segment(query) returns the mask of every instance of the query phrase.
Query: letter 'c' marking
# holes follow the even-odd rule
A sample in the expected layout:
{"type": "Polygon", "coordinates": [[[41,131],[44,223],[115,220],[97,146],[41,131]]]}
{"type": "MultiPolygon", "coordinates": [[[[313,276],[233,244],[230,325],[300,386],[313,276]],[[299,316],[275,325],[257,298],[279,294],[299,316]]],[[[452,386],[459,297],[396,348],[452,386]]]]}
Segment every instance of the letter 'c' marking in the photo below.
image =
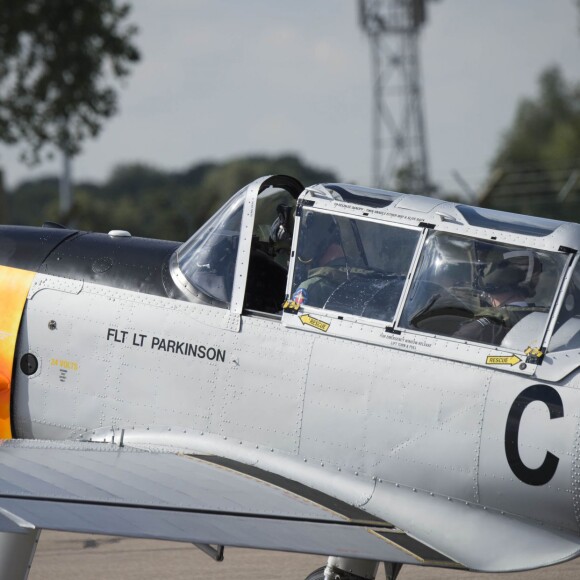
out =
{"type": "Polygon", "coordinates": [[[546,484],[554,477],[560,458],[548,451],[542,464],[537,468],[530,468],[524,464],[519,453],[518,445],[520,424],[523,413],[529,404],[535,401],[542,401],[548,408],[551,420],[564,417],[563,403],[559,393],[552,387],[545,385],[533,385],[523,390],[514,401],[509,412],[506,426],[505,439],[505,450],[508,463],[514,474],[523,482],[530,485],[538,486],[546,484]]]}

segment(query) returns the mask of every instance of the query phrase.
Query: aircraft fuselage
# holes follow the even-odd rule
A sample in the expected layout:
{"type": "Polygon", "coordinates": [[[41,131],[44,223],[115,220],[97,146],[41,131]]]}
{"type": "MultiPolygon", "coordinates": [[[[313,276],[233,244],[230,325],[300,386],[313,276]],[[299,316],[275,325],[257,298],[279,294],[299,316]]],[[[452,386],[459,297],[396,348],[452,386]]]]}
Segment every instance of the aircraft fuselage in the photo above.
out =
{"type": "MultiPolygon", "coordinates": [[[[21,438],[52,439],[119,440],[123,429],[125,443],[148,441],[169,447],[198,450],[271,466],[277,465],[285,474],[334,493],[362,507],[380,496],[381,487],[393,484],[425,494],[512,512],[577,532],[576,508],[578,458],[575,445],[579,430],[577,377],[555,384],[414,352],[412,343],[404,350],[360,341],[284,327],[275,316],[242,315],[240,333],[233,330],[228,311],[162,296],[165,262],[174,245],[149,242],[91,234],[94,254],[80,257],[73,246],[90,242],[75,234],[53,251],[34,277],[22,321],[16,354],[12,411],[13,435],[21,438]],[[130,281],[138,278],[126,268],[140,243],[148,247],[148,287],[130,281]],[[38,368],[29,376],[18,363],[30,353],[38,362],[38,368]]],[[[8,267],[19,268],[18,260],[10,260],[8,267]]]]}

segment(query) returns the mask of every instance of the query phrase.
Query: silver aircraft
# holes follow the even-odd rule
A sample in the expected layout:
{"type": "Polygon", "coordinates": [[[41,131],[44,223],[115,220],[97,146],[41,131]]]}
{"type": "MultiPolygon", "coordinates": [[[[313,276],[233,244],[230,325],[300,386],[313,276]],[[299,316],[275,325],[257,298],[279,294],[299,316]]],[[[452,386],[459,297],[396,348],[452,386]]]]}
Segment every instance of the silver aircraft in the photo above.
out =
{"type": "Polygon", "coordinates": [[[182,244],[135,238],[120,230],[99,234],[58,228],[0,227],[0,578],[26,579],[41,528],[45,529],[191,542],[219,561],[224,545],[327,555],[328,565],[310,575],[311,580],[372,580],[383,562],[388,580],[394,580],[404,564],[486,571],[516,571],[559,563],[580,553],[580,225],[501,212],[428,198],[341,184],[303,186],[286,175],[260,178],[234,195],[190,240],[182,244]]]}

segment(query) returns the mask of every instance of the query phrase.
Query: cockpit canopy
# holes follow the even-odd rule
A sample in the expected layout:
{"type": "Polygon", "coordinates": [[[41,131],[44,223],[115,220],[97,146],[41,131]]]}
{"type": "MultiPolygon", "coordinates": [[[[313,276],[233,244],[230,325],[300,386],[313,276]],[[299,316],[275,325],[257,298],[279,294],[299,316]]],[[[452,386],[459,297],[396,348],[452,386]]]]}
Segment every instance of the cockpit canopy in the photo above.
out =
{"type": "Polygon", "coordinates": [[[292,300],[301,306],[387,322],[406,329],[490,344],[508,346],[521,351],[531,344],[541,345],[547,321],[568,257],[566,253],[559,253],[474,238],[431,229],[422,237],[422,229],[352,217],[340,216],[304,208],[302,215],[293,275],[292,300]],[[507,336],[513,327],[528,314],[535,314],[525,326],[525,331],[507,336]],[[403,308],[397,321],[398,305],[403,308]],[[401,301],[407,285],[406,300],[401,301]],[[412,268],[416,256],[417,266],[412,268]],[[471,325],[471,331],[463,336],[471,325]]]}
{"type": "Polygon", "coordinates": [[[271,304],[272,298],[266,295],[271,288],[262,289],[259,297],[254,293],[248,293],[255,298],[250,298],[247,307],[256,306],[270,312],[278,312],[285,285],[293,230],[296,200],[304,187],[296,180],[286,176],[275,176],[263,181],[255,193],[257,199],[255,208],[248,208],[248,196],[252,194],[253,183],[241,189],[185,243],[179,248],[173,258],[172,273],[177,282],[191,298],[206,303],[226,308],[231,306],[241,236],[246,233],[251,241],[250,259],[256,262],[254,282],[265,286],[278,285],[282,295],[277,298],[275,305],[271,304]],[[247,225],[251,232],[241,232],[245,209],[252,221],[247,225]]]}
{"type": "Polygon", "coordinates": [[[297,309],[402,332],[426,334],[523,352],[529,347],[546,347],[550,332],[553,336],[552,349],[564,350],[580,340],[580,282],[574,254],[580,247],[580,227],[573,224],[454,204],[440,200],[340,184],[319,185],[305,189],[292,178],[278,176],[260,179],[239,191],[172,257],[171,275],[191,300],[226,308],[239,313],[243,310],[281,316],[283,300],[289,300],[297,309]],[[577,269],[568,284],[565,275],[572,265],[577,269]]]}

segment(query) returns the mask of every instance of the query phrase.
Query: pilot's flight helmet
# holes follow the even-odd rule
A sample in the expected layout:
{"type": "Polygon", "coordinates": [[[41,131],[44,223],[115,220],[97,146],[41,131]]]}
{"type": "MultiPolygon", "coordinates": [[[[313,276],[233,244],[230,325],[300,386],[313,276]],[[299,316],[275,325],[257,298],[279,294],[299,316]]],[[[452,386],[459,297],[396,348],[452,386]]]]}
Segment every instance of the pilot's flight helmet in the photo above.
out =
{"type": "Polygon", "coordinates": [[[271,243],[280,243],[285,242],[290,243],[292,238],[294,224],[293,211],[290,206],[283,204],[279,204],[276,209],[277,213],[277,217],[270,228],[269,238],[271,243]]]}
{"type": "Polygon", "coordinates": [[[509,250],[493,253],[491,260],[484,268],[480,278],[480,286],[484,291],[494,293],[516,290],[526,297],[533,295],[542,271],[542,263],[536,253],[530,250],[509,250]]]}

